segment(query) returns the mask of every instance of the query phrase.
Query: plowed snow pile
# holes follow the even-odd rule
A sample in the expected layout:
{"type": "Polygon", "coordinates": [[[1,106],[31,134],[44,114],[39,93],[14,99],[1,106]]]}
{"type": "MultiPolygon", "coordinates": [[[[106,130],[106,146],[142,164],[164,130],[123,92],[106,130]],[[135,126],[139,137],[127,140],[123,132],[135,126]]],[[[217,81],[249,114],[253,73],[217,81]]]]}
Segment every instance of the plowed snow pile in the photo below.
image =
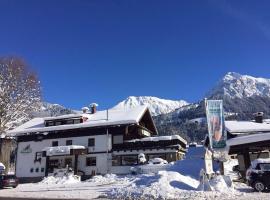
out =
{"type": "Polygon", "coordinates": [[[124,184],[130,182],[133,178],[134,180],[134,176],[118,176],[114,174],[107,174],[103,176],[99,175],[95,176],[92,178],[85,181],[86,182],[95,184],[100,185],[107,185],[115,183],[118,184],[124,184]]]}
{"type": "Polygon", "coordinates": [[[72,184],[79,183],[80,181],[79,177],[75,175],[67,175],[69,176],[58,177],[50,176],[46,177],[40,182],[38,183],[40,184],[44,184],[48,185],[55,184],[72,184]]]}

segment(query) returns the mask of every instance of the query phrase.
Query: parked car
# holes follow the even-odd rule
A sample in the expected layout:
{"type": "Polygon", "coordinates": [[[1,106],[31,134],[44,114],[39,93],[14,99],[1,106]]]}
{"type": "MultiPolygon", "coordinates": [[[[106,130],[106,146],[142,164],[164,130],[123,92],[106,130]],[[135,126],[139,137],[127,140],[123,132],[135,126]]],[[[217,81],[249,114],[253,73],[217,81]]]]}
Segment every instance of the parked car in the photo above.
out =
{"type": "Polygon", "coordinates": [[[148,162],[148,164],[153,165],[160,165],[167,164],[169,163],[165,160],[161,158],[152,158],[154,159],[150,159],[148,162]]]}
{"type": "Polygon", "coordinates": [[[270,190],[270,158],[266,158],[264,159],[257,159],[253,161],[252,161],[251,165],[247,171],[246,174],[247,183],[257,191],[262,192],[268,190],[270,190]]]}
{"type": "Polygon", "coordinates": [[[0,175],[0,188],[11,187],[15,188],[17,187],[19,182],[17,177],[14,175],[0,175]]]}

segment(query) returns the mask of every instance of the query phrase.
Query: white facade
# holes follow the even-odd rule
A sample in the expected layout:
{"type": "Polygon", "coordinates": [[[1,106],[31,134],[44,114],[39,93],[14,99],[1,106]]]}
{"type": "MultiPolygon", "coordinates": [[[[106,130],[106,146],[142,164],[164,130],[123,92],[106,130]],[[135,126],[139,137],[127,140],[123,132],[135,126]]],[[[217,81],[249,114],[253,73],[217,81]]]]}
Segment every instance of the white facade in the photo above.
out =
{"type": "MultiPolygon", "coordinates": [[[[107,156],[109,156],[106,151],[111,151],[112,146],[111,143],[111,134],[107,135],[101,135],[89,136],[75,137],[52,139],[48,139],[40,141],[19,142],[17,151],[16,174],[19,177],[38,177],[45,176],[46,157],[42,157],[40,162],[35,160],[37,152],[40,152],[47,147],[51,147],[53,141],[58,141],[58,146],[65,146],[67,140],[72,140],[72,145],[80,145],[85,147],[89,150],[87,155],[79,155],[78,160],[78,170],[84,171],[87,174],[91,175],[93,169],[97,173],[103,174],[107,173],[108,169],[107,165],[104,163],[107,163],[107,156]],[[96,166],[86,166],[86,157],[96,157],[96,166]],[[88,147],[88,139],[93,138],[95,139],[95,145],[92,147],[88,147]]],[[[64,158],[71,158],[74,166],[74,156],[64,155],[66,156],[53,156],[49,159],[59,159],[59,162],[64,162],[64,158]]]]}

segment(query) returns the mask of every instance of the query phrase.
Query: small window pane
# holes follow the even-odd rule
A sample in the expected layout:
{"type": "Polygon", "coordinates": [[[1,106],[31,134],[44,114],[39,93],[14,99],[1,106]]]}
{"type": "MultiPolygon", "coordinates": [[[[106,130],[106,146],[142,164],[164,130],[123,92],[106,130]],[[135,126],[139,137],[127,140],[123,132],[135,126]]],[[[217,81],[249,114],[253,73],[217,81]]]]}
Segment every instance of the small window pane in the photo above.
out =
{"type": "Polygon", "coordinates": [[[67,140],[66,143],[67,147],[69,145],[72,145],[72,140],[67,140]]]}
{"type": "Polygon", "coordinates": [[[58,141],[53,141],[52,144],[53,147],[58,146],[58,141]]]}
{"type": "Polygon", "coordinates": [[[135,155],[131,156],[122,156],[122,165],[134,165],[138,164],[138,157],[135,155]]]}
{"type": "Polygon", "coordinates": [[[87,157],[86,160],[86,166],[96,166],[96,157],[87,157]]]}
{"type": "Polygon", "coordinates": [[[260,164],[261,170],[266,171],[270,171],[270,164],[266,163],[262,163],[264,164],[260,164]]]}
{"type": "Polygon", "coordinates": [[[39,168],[36,168],[35,172],[36,170],[37,174],[39,172],[39,168]]]}
{"type": "Polygon", "coordinates": [[[73,120],[68,120],[67,119],[66,124],[73,124],[74,123],[73,120]]]}
{"type": "Polygon", "coordinates": [[[82,122],[81,121],[80,119],[75,119],[74,122],[74,124],[78,124],[82,122]]]}
{"type": "Polygon", "coordinates": [[[95,139],[93,138],[89,138],[88,141],[88,146],[91,147],[95,146],[95,139]]]}
{"type": "Polygon", "coordinates": [[[57,126],[62,124],[61,121],[56,121],[55,124],[57,126]]]}
{"type": "Polygon", "coordinates": [[[54,122],[50,121],[51,122],[47,122],[46,125],[47,126],[54,126],[54,122]]]}
{"type": "Polygon", "coordinates": [[[112,166],[120,166],[121,164],[121,156],[112,156],[112,166]]]}
{"type": "Polygon", "coordinates": [[[33,173],[34,169],[32,168],[31,167],[30,172],[33,173]]]}
{"type": "Polygon", "coordinates": [[[117,135],[113,136],[113,144],[122,144],[123,142],[123,135],[117,135]]]}

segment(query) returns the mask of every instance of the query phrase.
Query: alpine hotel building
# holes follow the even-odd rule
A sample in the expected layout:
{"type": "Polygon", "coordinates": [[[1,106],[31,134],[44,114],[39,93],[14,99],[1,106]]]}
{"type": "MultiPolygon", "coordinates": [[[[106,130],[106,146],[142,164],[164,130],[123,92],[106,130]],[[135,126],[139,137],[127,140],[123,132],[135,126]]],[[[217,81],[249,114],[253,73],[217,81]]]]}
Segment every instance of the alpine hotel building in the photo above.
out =
{"type": "Polygon", "coordinates": [[[9,132],[9,135],[16,138],[17,142],[16,167],[16,176],[23,182],[32,182],[40,180],[58,168],[65,168],[67,165],[73,169],[75,174],[81,175],[82,179],[86,179],[96,174],[117,173],[115,174],[126,174],[130,173],[130,167],[138,164],[138,154],[144,153],[147,159],[158,157],[165,159],[168,161],[174,161],[182,158],[186,149],[186,141],[179,136],[165,136],[157,137],[158,133],[148,108],[145,106],[139,106],[135,108],[127,110],[119,110],[113,109],[102,111],[97,111],[95,105],[92,105],[90,112],[84,108],[82,113],[66,115],[55,117],[35,118],[15,129],[9,132]]]}

